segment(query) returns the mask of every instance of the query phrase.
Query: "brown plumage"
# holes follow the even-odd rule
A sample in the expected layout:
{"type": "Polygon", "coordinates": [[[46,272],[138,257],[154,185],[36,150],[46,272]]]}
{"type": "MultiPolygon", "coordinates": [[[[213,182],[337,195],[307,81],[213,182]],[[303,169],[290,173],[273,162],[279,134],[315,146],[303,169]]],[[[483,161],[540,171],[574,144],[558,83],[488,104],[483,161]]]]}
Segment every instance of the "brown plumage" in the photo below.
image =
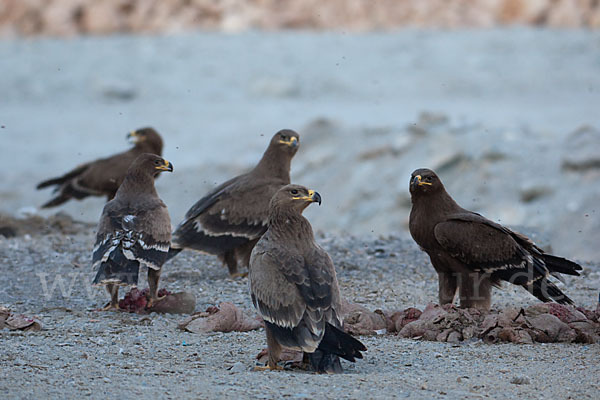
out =
{"type": "Polygon", "coordinates": [[[279,188],[290,183],[290,168],[291,160],[297,151],[299,143],[299,136],[295,131],[285,129],[278,132],[273,136],[267,149],[256,167],[249,172],[231,179],[217,187],[192,206],[173,234],[172,248],[169,253],[169,259],[185,248],[197,250],[216,255],[227,265],[231,276],[239,276],[238,263],[248,267],[251,250],[267,228],[269,201],[279,188]]]}
{"type": "Polygon", "coordinates": [[[268,229],[252,250],[249,273],[252,301],[264,320],[269,355],[267,366],[259,369],[282,369],[278,364],[282,347],[303,351],[315,372],[342,372],[339,356],[353,362],[357,358],[362,358],[361,352],[366,350],[363,344],[343,331],[339,290],[334,265],[328,254],[315,242],[312,228],[308,220],[302,216],[302,211],[313,202],[322,202],[318,193],[298,185],[287,185],[279,190],[270,202],[268,229]]]}
{"type": "Polygon", "coordinates": [[[73,198],[80,200],[89,196],[107,196],[107,200],[111,200],[115,195],[125,176],[126,171],[131,164],[140,154],[147,153],[162,155],[163,142],[159,134],[152,128],[143,128],[132,132],[127,135],[135,144],[130,150],[105,158],[80,165],[71,171],[62,176],[44,181],[37,185],[37,189],[56,185],[54,192],[56,196],[42,206],[42,208],[55,207],[73,198]]]}
{"type": "Polygon", "coordinates": [[[452,303],[458,290],[461,307],[474,307],[489,310],[491,303],[491,287],[500,285],[501,281],[506,281],[523,287],[536,297],[544,302],[553,301],[563,304],[573,304],[572,300],[568,297],[548,279],[552,275],[562,274],[579,275],[580,266],[572,261],[545,253],[528,238],[501,225],[491,221],[476,213],[463,209],[450,197],[437,175],[429,169],[418,169],[411,174],[410,187],[412,202],[409,225],[411,235],[416,242],[429,256],[439,278],[439,300],[441,304],[452,303]]]}
{"type": "Polygon", "coordinates": [[[158,196],[154,186],[154,179],[162,171],[173,171],[172,164],[157,155],[147,153],[138,156],[129,168],[122,184],[118,190],[114,199],[106,203],[99,221],[92,261],[93,267],[98,269],[93,285],[106,285],[112,301],[104,310],[118,309],[118,286],[137,285],[140,265],[148,268],[148,280],[150,291],[149,308],[157,301],[158,283],[162,266],[166,259],[170,245],[171,233],[171,226],[167,207],[158,196]]]}

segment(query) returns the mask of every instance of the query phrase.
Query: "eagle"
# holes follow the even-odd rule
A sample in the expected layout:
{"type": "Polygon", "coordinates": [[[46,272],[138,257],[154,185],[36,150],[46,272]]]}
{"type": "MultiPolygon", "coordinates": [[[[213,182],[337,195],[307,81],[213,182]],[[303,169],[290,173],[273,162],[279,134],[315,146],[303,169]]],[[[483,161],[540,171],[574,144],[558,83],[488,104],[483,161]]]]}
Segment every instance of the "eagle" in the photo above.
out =
{"type": "Polygon", "coordinates": [[[499,286],[503,280],[524,288],[541,301],[546,302],[554,301],[563,304],[573,304],[572,300],[559,289],[550,279],[551,275],[565,274],[577,276],[582,268],[575,262],[546,253],[527,237],[506,227],[492,221],[479,214],[460,207],[447,192],[439,177],[431,169],[416,169],[411,176],[409,186],[412,204],[409,222],[411,236],[424,252],[428,254],[439,279],[439,304],[452,303],[458,291],[461,307],[489,310],[491,303],[491,286],[499,286]]]}
{"type": "Polygon", "coordinates": [[[278,364],[282,349],[286,348],[304,352],[304,359],[317,373],[335,373],[342,372],[340,357],[352,362],[363,357],[362,352],[367,349],[361,342],[343,331],[342,324],[340,293],[334,266],[330,257],[315,241],[311,225],[301,212],[313,202],[321,203],[321,195],[300,185],[286,185],[277,192],[270,202],[267,232],[262,236],[251,253],[249,277],[252,302],[264,320],[268,351],[268,361],[266,366],[256,368],[272,370],[282,369],[278,364]]]}
{"type": "Polygon", "coordinates": [[[158,155],[162,155],[163,142],[161,136],[152,128],[147,127],[130,132],[127,136],[135,145],[127,151],[80,165],[62,176],[43,181],[36,186],[38,190],[51,186],[55,186],[54,190],[55,196],[40,207],[49,208],[58,206],[73,198],[79,200],[83,199],[89,196],[106,196],[108,201],[113,198],[124,179],[128,168],[137,157],[144,153],[150,153],[158,155]]]}
{"type": "Polygon", "coordinates": [[[150,300],[146,307],[150,308],[158,301],[162,299],[158,297],[158,284],[163,264],[166,260],[170,245],[171,233],[171,225],[167,207],[159,197],[154,186],[154,178],[163,171],[173,172],[173,166],[170,162],[155,154],[146,153],[137,157],[128,169],[124,179],[114,198],[105,205],[100,218],[92,258],[92,267],[98,270],[92,285],[105,285],[111,297],[111,301],[103,310],[118,309],[118,286],[137,285],[140,265],[147,267],[150,300]]]}
{"type": "Polygon", "coordinates": [[[260,161],[251,171],[233,178],[220,185],[196,202],[189,210],[173,234],[172,248],[169,253],[169,260],[184,249],[193,249],[218,256],[222,263],[227,266],[232,278],[246,275],[238,271],[238,263],[248,267],[251,252],[255,244],[267,228],[269,202],[278,189],[290,182],[290,164],[299,147],[299,134],[292,130],[284,129],[276,133],[272,138],[260,161]]]}

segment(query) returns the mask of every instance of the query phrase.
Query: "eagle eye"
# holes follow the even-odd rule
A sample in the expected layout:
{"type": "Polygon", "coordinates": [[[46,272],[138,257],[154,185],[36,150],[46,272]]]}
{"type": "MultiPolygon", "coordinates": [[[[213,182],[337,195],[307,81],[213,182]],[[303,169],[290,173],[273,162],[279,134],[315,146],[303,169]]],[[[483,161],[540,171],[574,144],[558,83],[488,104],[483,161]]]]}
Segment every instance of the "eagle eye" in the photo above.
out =
{"type": "Polygon", "coordinates": [[[298,195],[299,192],[297,191],[299,190],[293,189],[291,191],[292,196],[293,195],[298,195]]]}

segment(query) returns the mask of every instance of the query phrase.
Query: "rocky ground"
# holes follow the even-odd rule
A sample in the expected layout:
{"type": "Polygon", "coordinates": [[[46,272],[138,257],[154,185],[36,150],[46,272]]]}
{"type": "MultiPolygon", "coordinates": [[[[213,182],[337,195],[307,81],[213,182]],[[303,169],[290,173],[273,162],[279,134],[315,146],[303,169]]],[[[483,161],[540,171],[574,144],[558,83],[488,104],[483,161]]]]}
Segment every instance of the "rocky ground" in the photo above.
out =
{"type": "MultiPolygon", "coordinates": [[[[176,329],[184,316],[108,314],[93,311],[107,300],[104,292],[91,287],[89,264],[94,226],[104,202],[101,198],[68,204],[60,210],[83,222],[37,208],[51,193],[34,189],[37,182],[65,172],[76,164],[122,150],[127,131],[152,124],[165,136],[165,157],[175,164],[175,172],[157,180],[158,192],[168,205],[174,225],[206,190],[255,164],[272,133],[284,127],[299,130],[302,144],[292,166],[292,180],[320,191],[325,202],[305,213],[321,233],[317,238],[334,259],[343,293],[349,301],[373,310],[422,309],[436,298],[436,280],[427,259],[406,236],[408,208],[407,180],[413,168],[436,168],[456,200],[492,219],[521,227],[543,246],[585,264],[582,278],[567,278],[566,292],[582,307],[596,308],[600,278],[600,219],[597,210],[600,187],[599,135],[600,69],[597,58],[600,42],[598,32],[503,29],[488,31],[403,31],[391,34],[248,33],[237,35],[199,34],[164,37],[123,36],[0,41],[0,150],[5,168],[0,189],[0,263],[0,305],[39,319],[44,329],[38,332],[0,330],[0,398],[144,396],[171,398],[213,397],[398,398],[597,398],[600,346],[579,344],[487,345],[478,340],[451,344],[404,339],[391,335],[361,337],[369,349],[364,360],[349,366],[342,376],[316,376],[300,372],[260,373],[250,372],[265,341],[263,332],[195,334],[176,329]],[[24,222],[14,219],[34,215],[24,222]]],[[[246,280],[232,280],[213,258],[185,251],[166,266],[162,282],[170,290],[194,293],[197,311],[228,300],[252,316],[246,280]]],[[[536,304],[524,290],[508,287],[494,293],[494,306],[500,309],[536,304]]]]}
{"type": "Polygon", "coordinates": [[[143,33],[174,32],[197,29],[204,29],[230,32],[257,29],[277,30],[282,29],[320,29],[346,31],[386,30],[409,26],[416,27],[448,28],[467,27],[488,27],[506,24],[521,24],[556,27],[589,27],[596,28],[600,26],[600,5],[594,0],[426,0],[412,1],[382,0],[374,2],[369,0],[329,0],[325,2],[318,0],[305,0],[300,2],[291,0],[109,0],[4,0],[0,7],[0,35],[53,35],[68,36],[82,34],[107,34],[117,32],[143,33]]]}
{"type": "MultiPolygon", "coordinates": [[[[176,326],[185,319],[180,315],[110,313],[94,311],[106,302],[106,293],[91,286],[90,255],[94,238],[93,227],[58,217],[64,223],[48,222],[46,233],[6,238],[0,235],[0,261],[3,271],[0,304],[40,320],[44,330],[36,332],[0,330],[0,367],[0,393],[3,398],[55,397],[64,398],[84,396],[93,398],[147,396],[162,398],[232,397],[255,398],[411,398],[595,398],[600,388],[598,384],[600,345],[566,344],[488,344],[476,339],[455,344],[402,339],[395,335],[361,336],[368,349],[365,359],[354,364],[344,363],[345,375],[319,376],[303,372],[253,372],[255,357],[265,345],[264,331],[198,334],[181,331],[176,326]]],[[[436,279],[426,257],[415,245],[396,236],[366,237],[327,235],[318,233],[318,241],[331,255],[336,266],[342,292],[347,300],[371,309],[403,309],[410,306],[421,308],[436,298],[436,279]]],[[[246,279],[230,280],[225,269],[212,257],[185,251],[165,266],[161,284],[173,291],[185,291],[195,294],[197,311],[225,301],[232,302],[250,316],[255,314],[250,302],[246,279]]],[[[590,309],[596,307],[600,277],[600,265],[586,263],[582,278],[567,278],[565,290],[577,304],[590,309]]],[[[518,307],[537,303],[530,295],[520,288],[507,287],[494,292],[494,308],[518,307]]]]}

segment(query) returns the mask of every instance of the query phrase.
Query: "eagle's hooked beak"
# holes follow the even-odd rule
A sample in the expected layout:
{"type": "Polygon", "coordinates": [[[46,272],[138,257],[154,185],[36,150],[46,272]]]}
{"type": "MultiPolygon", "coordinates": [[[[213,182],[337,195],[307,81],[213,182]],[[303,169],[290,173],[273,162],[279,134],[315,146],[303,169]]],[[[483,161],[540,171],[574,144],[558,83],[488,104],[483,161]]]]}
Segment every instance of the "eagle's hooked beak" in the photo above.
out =
{"type": "Polygon", "coordinates": [[[304,200],[308,202],[315,202],[321,205],[321,197],[319,193],[313,190],[309,190],[307,196],[292,197],[294,198],[292,199],[299,200],[304,200]]]}
{"type": "Polygon", "coordinates": [[[422,186],[425,185],[432,185],[431,183],[422,181],[422,177],[420,175],[416,175],[413,179],[412,181],[412,185],[422,186]]]}
{"type": "Polygon", "coordinates": [[[162,160],[165,162],[161,165],[156,166],[157,171],[158,170],[172,172],[173,170],[173,164],[166,160],[162,160]]]}
{"type": "Polygon", "coordinates": [[[319,193],[313,190],[309,190],[309,196],[312,202],[317,202],[319,205],[320,207],[321,203],[321,197],[319,193]]]}
{"type": "Polygon", "coordinates": [[[279,143],[285,144],[293,148],[296,148],[299,144],[298,138],[297,138],[293,136],[288,139],[290,140],[280,140],[279,143]]]}
{"type": "Polygon", "coordinates": [[[136,131],[130,131],[127,135],[126,137],[129,143],[134,144],[138,143],[141,139],[141,136],[138,136],[138,135],[136,131]]]}

